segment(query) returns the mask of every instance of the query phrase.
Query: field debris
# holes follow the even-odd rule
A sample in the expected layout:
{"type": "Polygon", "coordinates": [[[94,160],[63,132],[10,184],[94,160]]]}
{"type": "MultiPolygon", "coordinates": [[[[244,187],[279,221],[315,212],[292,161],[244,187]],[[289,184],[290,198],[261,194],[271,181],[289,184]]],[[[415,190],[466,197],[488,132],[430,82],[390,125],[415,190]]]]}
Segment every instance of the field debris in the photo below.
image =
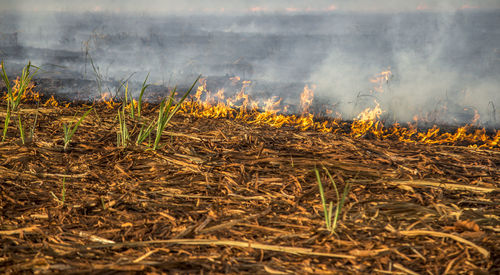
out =
{"type": "MultiPolygon", "coordinates": [[[[23,102],[23,112],[24,125],[36,125],[34,135],[22,145],[15,124],[11,124],[4,142],[0,142],[0,273],[103,272],[153,272],[274,273],[380,273],[435,274],[468,272],[499,272],[500,214],[500,154],[498,147],[488,148],[404,142],[400,140],[358,137],[332,132],[254,124],[227,118],[205,118],[181,112],[172,118],[162,135],[160,146],[154,151],[143,145],[116,146],[118,124],[115,110],[98,103],[82,122],[65,151],[62,125],[89,106],[38,106],[23,102]],[[315,167],[326,167],[341,191],[347,183],[351,185],[334,232],[326,230],[315,167]]],[[[142,116],[153,119],[157,113],[157,105],[145,105],[142,116]]],[[[327,201],[335,201],[335,189],[325,183],[324,192],[327,201]]],[[[321,174],[323,182],[330,182],[325,174],[321,174]]],[[[133,120],[128,119],[129,127],[133,132],[133,120]]],[[[0,113],[0,120],[4,121],[5,113],[0,113]]]]}

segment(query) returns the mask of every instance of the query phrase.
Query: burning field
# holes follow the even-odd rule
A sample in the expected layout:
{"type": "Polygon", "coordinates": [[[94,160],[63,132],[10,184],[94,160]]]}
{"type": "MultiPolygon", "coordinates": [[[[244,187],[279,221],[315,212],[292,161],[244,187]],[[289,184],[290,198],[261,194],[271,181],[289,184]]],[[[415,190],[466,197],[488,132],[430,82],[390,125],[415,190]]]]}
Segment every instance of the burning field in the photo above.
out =
{"type": "Polygon", "coordinates": [[[296,273],[435,274],[493,274],[499,272],[500,183],[500,131],[488,130],[475,126],[418,129],[417,124],[388,125],[382,121],[380,106],[365,109],[352,121],[314,115],[314,87],[306,86],[292,115],[285,109],[278,97],[256,102],[245,90],[251,82],[232,77],[235,93],[210,92],[205,78],[195,80],[190,90],[174,90],[160,103],[142,102],[150,88],[145,80],[136,98],[124,82],[119,98],[106,93],[96,102],[64,102],[56,97],[43,95],[43,81],[30,79],[35,67],[28,68],[14,82],[4,78],[0,117],[5,126],[0,144],[0,244],[0,272],[5,273],[163,273],[260,273],[281,274],[296,273]]]}
{"type": "Polygon", "coordinates": [[[494,1],[416,1],[305,1],[172,1],[84,1],[80,3],[22,0],[0,5],[0,260],[0,274],[62,273],[97,274],[194,274],[500,274],[500,117],[496,109],[500,104],[500,34],[498,30],[499,4],[494,1]]]}

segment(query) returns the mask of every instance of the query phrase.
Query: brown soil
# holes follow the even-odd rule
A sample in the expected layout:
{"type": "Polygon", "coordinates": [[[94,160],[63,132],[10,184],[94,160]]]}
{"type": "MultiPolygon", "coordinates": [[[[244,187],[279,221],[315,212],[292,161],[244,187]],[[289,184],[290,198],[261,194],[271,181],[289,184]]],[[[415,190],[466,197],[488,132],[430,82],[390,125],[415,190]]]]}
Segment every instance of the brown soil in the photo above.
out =
{"type": "MultiPolygon", "coordinates": [[[[83,113],[85,109],[81,107],[39,109],[34,138],[25,145],[19,145],[19,134],[14,122],[10,126],[7,141],[0,144],[0,273],[162,273],[264,273],[279,274],[294,273],[417,274],[498,273],[500,264],[500,150],[471,149],[466,147],[414,144],[364,138],[356,139],[331,133],[303,132],[295,129],[254,126],[223,119],[203,119],[180,115],[168,126],[162,140],[163,148],[153,151],[144,146],[116,147],[116,111],[101,107],[87,117],[76,133],[68,150],[62,148],[62,124],[83,113]],[[320,169],[328,200],[337,201],[322,165],[330,171],[341,191],[347,183],[352,185],[337,228],[333,234],[326,230],[314,167],[320,169]]],[[[22,113],[28,133],[34,122],[36,107],[24,104],[22,113]]],[[[151,118],[156,114],[153,108],[147,112],[151,118]]],[[[6,114],[4,110],[0,115],[2,125],[6,114]]]]}

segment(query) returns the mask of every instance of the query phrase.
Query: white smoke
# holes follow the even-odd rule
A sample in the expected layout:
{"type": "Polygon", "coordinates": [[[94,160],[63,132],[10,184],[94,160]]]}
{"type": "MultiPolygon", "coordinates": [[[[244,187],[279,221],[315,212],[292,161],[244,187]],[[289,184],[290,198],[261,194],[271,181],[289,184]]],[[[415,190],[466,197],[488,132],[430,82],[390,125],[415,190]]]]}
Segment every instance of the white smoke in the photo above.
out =
{"type": "MultiPolygon", "coordinates": [[[[371,1],[365,0],[345,1],[191,1],[155,0],[133,1],[71,1],[53,0],[45,1],[24,0],[7,2],[0,6],[0,33],[18,32],[18,43],[24,48],[18,64],[23,64],[29,60],[46,68],[56,68],[58,74],[82,75],[89,80],[95,78],[95,72],[90,63],[90,57],[99,74],[105,79],[119,81],[133,74],[132,80],[142,81],[149,72],[153,83],[166,85],[190,81],[199,74],[215,77],[238,75],[254,81],[253,89],[286,98],[297,95],[305,84],[317,84],[316,95],[320,103],[329,103],[347,119],[355,117],[361,109],[379,102],[391,121],[410,121],[414,115],[422,115],[448,108],[450,115],[439,117],[439,122],[460,123],[468,121],[470,112],[461,117],[461,111],[465,108],[478,110],[482,118],[482,122],[490,126],[500,122],[500,116],[493,117],[493,107],[500,108],[499,92],[500,52],[498,45],[500,34],[497,29],[498,13],[486,11],[500,8],[498,1],[451,1],[371,1]],[[375,92],[369,78],[390,67],[393,75],[384,86],[384,93],[375,92]],[[275,88],[285,87],[288,82],[295,90],[275,88]]],[[[2,59],[11,60],[15,57],[3,54],[2,59]]]]}

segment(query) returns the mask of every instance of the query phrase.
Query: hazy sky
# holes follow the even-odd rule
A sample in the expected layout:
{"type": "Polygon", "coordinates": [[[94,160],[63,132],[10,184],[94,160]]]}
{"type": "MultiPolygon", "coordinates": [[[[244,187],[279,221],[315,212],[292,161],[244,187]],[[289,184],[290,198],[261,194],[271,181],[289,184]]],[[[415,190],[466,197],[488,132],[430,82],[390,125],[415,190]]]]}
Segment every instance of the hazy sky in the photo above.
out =
{"type": "Polygon", "coordinates": [[[439,10],[452,11],[462,9],[500,9],[500,0],[339,0],[335,1],[325,0],[306,1],[302,0],[263,0],[245,1],[223,0],[129,0],[88,0],[84,1],[64,0],[1,0],[0,10],[48,11],[96,11],[164,13],[189,13],[194,12],[207,13],[260,12],[297,12],[337,10],[342,11],[391,11],[439,10]]]}

